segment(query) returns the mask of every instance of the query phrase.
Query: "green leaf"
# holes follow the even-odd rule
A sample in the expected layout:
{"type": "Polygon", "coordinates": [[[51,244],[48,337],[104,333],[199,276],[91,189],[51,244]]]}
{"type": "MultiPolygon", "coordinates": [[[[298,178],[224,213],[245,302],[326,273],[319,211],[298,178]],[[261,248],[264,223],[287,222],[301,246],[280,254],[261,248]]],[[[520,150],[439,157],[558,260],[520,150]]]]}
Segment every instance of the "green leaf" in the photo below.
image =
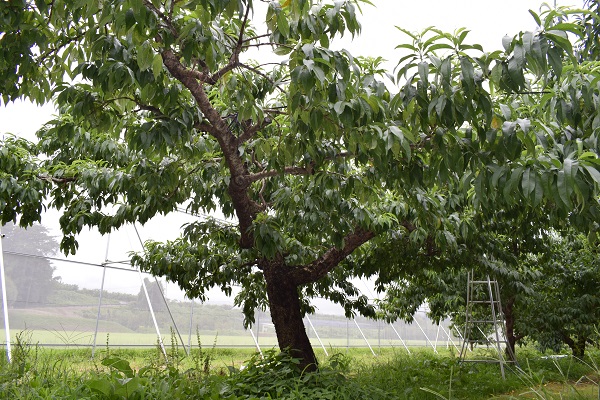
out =
{"type": "Polygon", "coordinates": [[[433,45],[432,45],[427,49],[429,52],[433,52],[437,50],[443,49],[447,49],[452,50],[453,48],[450,44],[442,43],[437,43],[433,45]]]}
{"type": "Polygon", "coordinates": [[[128,361],[117,357],[108,357],[102,360],[102,365],[112,368],[122,373],[128,377],[133,377],[134,373],[128,361]]]}
{"type": "Polygon", "coordinates": [[[156,79],[157,79],[163,70],[163,62],[162,57],[160,54],[156,54],[153,59],[152,64],[152,71],[155,78],[156,79]]]}
{"type": "Polygon", "coordinates": [[[524,171],[522,178],[521,184],[524,195],[527,197],[532,194],[535,190],[536,185],[535,174],[535,173],[528,168],[524,171]]]}
{"type": "Polygon", "coordinates": [[[101,378],[99,379],[91,379],[85,382],[85,386],[86,386],[94,392],[102,393],[106,398],[110,398],[113,394],[115,390],[114,384],[109,380],[105,378],[101,378]]]}
{"type": "Polygon", "coordinates": [[[525,80],[523,72],[523,69],[519,66],[519,62],[517,58],[513,57],[508,62],[508,70],[509,80],[508,84],[513,90],[518,91],[524,86],[525,80]]]}
{"type": "Polygon", "coordinates": [[[505,35],[502,39],[502,43],[503,47],[507,53],[510,51],[513,38],[511,36],[507,35],[505,35]]]}
{"type": "Polygon", "coordinates": [[[557,172],[557,186],[558,194],[560,198],[569,209],[573,206],[571,206],[570,193],[571,191],[569,187],[569,181],[566,175],[564,170],[562,170],[557,172]]]}
{"type": "Polygon", "coordinates": [[[556,47],[551,47],[548,51],[548,61],[558,80],[561,77],[563,68],[562,55],[561,51],[556,47]]]}
{"type": "Polygon", "coordinates": [[[277,24],[278,30],[282,33],[284,37],[289,37],[290,33],[290,27],[286,16],[284,12],[282,11],[277,14],[277,24]]]}
{"type": "Polygon", "coordinates": [[[132,10],[131,8],[127,10],[125,15],[126,29],[128,30],[133,26],[134,26],[136,22],[133,9],[132,10]]]}
{"type": "Polygon", "coordinates": [[[461,57],[460,64],[461,62],[461,70],[463,82],[465,83],[466,89],[469,94],[473,90],[474,86],[474,68],[472,62],[466,57],[461,57]]]}
{"type": "Polygon", "coordinates": [[[557,30],[550,30],[545,32],[544,31],[544,35],[559,47],[565,51],[568,56],[573,57],[573,52],[572,45],[568,38],[567,34],[563,31],[557,30]]]}
{"type": "Polygon", "coordinates": [[[138,49],[137,59],[137,63],[140,69],[140,70],[144,71],[151,67],[153,63],[154,59],[154,53],[151,45],[146,41],[138,49]]]}
{"type": "Polygon", "coordinates": [[[538,14],[534,12],[534,11],[530,9],[529,12],[533,17],[536,22],[537,25],[540,26],[542,25],[541,20],[538,14]]]}
{"type": "Polygon", "coordinates": [[[583,166],[588,172],[597,185],[600,185],[600,172],[599,170],[592,166],[583,164],[583,166]]]}
{"type": "Polygon", "coordinates": [[[418,70],[419,76],[424,85],[427,86],[428,84],[429,68],[429,64],[425,62],[422,62],[418,64],[418,70]]]}
{"type": "Polygon", "coordinates": [[[285,55],[290,54],[293,49],[291,47],[287,46],[278,46],[273,50],[276,55],[280,55],[281,56],[285,55]]]}

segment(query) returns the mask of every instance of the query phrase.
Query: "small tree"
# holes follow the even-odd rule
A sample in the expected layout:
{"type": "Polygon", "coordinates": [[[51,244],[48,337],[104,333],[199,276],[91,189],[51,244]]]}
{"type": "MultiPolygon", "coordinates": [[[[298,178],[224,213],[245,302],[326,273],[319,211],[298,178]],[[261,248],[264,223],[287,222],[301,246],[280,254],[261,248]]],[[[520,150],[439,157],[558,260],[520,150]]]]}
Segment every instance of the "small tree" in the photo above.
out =
{"type": "Polygon", "coordinates": [[[600,255],[596,245],[591,245],[585,236],[571,233],[561,236],[555,236],[550,256],[545,260],[532,260],[535,264],[543,263],[544,276],[534,282],[534,293],[526,299],[526,306],[522,310],[523,327],[528,336],[537,341],[542,349],[560,350],[566,344],[571,350],[574,357],[584,360],[586,344],[598,342],[600,329],[600,295],[598,291],[600,284],[600,255]]]}
{"type": "MultiPolygon", "coordinates": [[[[514,356],[516,343],[525,336],[520,327],[522,323],[519,311],[527,297],[532,294],[534,282],[545,275],[540,266],[526,262],[534,255],[542,260],[547,249],[546,231],[548,220],[540,213],[533,213],[527,216],[500,212],[496,218],[485,222],[477,219],[473,222],[481,227],[476,239],[458,243],[457,248],[448,250],[410,246],[405,239],[392,241],[386,245],[371,248],[362,261],[365,265],[386,264],[385,272],[381,272],[377,281],[380,291],[386,290],[385,296],[379,303],[380,317],[392,320],[398,317],[409,321],[421,305],[428,304],[429,316],[438,322],[445,318],[451,318],[455,327],[461,332],[464,328],[467,287],[467,274],[472,272],[477,281],[489,277],[499,283],[500,297],[506,328],[506,339],[514,356]]],[[[491,311],[488,304],[474,309],[477,320],[491,320],[491,311]]],[[[492,325],[479,324],[477,330],[472,332],[476,338],[492,332],[492,325]]],[[[487,298],[487,288],[481,298],[487,298]]]]}
{"type": "Polygon", "coordinates": [[[55,269],[45,256],[52,256],[57,250],[59,241],[52,237],[44,226],[37,224],[25,229],[17,227],[10,223],[2,227],[4,256],[7,282],[12,290],[8,290],[8,299],[14,307],[42,306],[47,301],[48,297],[53,291],[59,278],[53,276],[55,269]]]}
{"type": "Polygon", "coordinates": [[[145,310],[149,310],[148,301],[146,297],[146,293],[144,290],[144,285],[145,285],[147,293],[154,311],[158,312],[162,311],[166,308],[165,301],[163,297],[164,289],[161,282],[154,282],[148,278],[144,278],[144,284],[140,286],[140,289],[137,296],[136,305],[138,309],[145,310]]]}

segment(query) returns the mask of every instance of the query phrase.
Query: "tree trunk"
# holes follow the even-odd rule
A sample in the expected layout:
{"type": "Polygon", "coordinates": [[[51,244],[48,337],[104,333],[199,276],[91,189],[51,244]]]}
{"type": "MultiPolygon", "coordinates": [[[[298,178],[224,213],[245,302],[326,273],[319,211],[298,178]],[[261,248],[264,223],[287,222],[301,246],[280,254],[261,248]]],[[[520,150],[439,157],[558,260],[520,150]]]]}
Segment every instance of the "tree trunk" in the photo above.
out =
{"type": "Polygon", "coordinates": [[[575,343],[575,347],[573,350],[573,356],[579,360],[582,361],[584,360],[586,343],[586,338],[583,336],[578,336],[578,337],[575,343]]]}
{"type": "Polygon", "coordinates": [[[503,312],[505,320],[506,331],[507,347],[505,357],[512,361],[516,361],[516,357],[515,348],[516,343],[519,338],[515,336],[514,329],[515,319],[514,310],[514,306],[515,298],[516,297],[512,296],[505,301],[503,305],[503,312]]]}
{"type": "Polygon", "coordinates": [[[316,371],[318,365],[316,357],[306,331],[301,313],[301,305],[297,287],[285,265],[281,263],[270,263],[263,268],[266,284],[271,316],[275,329],[280,350],[288,352],[292,357],[300,359],[299,367],[304,371],[316,371]]]}
{"type": "Polygon", "coordinates": [[[585,354],[585,350],[587,338],[583,335],[578,335],[575,340],[563,333],[563,338],[564,342],[568,345],[572,352],[573,357],[580,361],[583,361],[585,354]]]}

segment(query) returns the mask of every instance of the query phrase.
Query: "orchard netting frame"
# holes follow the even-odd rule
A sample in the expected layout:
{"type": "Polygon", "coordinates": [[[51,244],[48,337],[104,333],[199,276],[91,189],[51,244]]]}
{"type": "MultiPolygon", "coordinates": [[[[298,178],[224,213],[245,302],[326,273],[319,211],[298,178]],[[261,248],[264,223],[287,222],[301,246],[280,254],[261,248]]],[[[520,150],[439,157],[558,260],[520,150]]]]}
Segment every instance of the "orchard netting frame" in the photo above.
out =
{"type": "MultiPolygon", "coordinates": [[[[130,225],[104,237],[94,231],[84,232],[79,239],[80,247],[76,255],[67,258],[58,251],[58,244],[54,238],[60,235],[56,215],[45,216],[43,225],[35,225],[26,231],[9,225],[2,228],[4,235],[0,248],[3,313],[3,342],[10,360],[10,343],[17,339],[42,346],[92,348],[92,356],[98,347],[148,347],[159,346],[166,355],[164,342],[183,347],[186,351],[195,346],[240,347],[270,348],[278,345],[269,313],[257,310],[255,323],[252,329],[244,329],[242,311],[233,305],[233,297],[227,297],[219,291],[211,291],[207,302],[201,303],[186,298],[177,285],[165,282],[131,267],[129,261],[130,251],[141,251],[144,238],[163,240],[170,238],[190,216],[179,212],[179,218],[165,217],[141,227],[130,225]]],[[[342,308],[322,299],[314,299],[318,312],[305,318],[305,325],[313,346],[328,355],[328,348],[368,347],[374,356],[381,347],[401,347],[410,353],[410,347],[427,346],[437,351],[438,346],[458,348],[448,321],[436,326],[426,315],[426,310],[419,310],[412,324],[401,322],[391,324],[359,317],[348,319],[343,316],[342,308]]],[[[366,281],[356,282],[370,298],[374,297],[366,281]]]]}

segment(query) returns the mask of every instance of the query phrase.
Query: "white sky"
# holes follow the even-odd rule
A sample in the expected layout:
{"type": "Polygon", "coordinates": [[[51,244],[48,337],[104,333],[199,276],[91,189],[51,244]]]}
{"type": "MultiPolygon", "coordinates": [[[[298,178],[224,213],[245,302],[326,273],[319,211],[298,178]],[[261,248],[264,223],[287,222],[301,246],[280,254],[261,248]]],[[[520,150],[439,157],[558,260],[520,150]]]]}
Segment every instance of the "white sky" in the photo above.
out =
{"type": "MultiPolygon", "coordinates": [[[[502,48],[501,43],[502,37],[507,34],[513,35],[522,30],[531,30],[535,28],[535,23],[528,10],[539,11],[541,2],[536,0],[498,0],[494,1],[478,0],[431,0],[425,1],[403,0],[372,0],[376,7],[363,5],[363,16],[359,18],[363,27],[362,35],[351,41],[349,35],[334,45],[348,48],[353,55],[381,56],[389,61],[389,68],[395,67],[398,51],[394,50],[396,45],[406,42],[406,36],[394,27],[398,26],[413,31],[419,31],[429,26],[434,26],[440,29],[451,32],[460,27],[465,27],[471,31],[467,38],[469,42],[482,44],[486,52],[502,48]]],[[[25,102],[17,102],[0,108],[0,134],[9,132],[33,139],[35,131],[52,116],[53,110],[52,106],[37,107],[25,102]]],[[[163,240],[176,237],[185,219],[180,215],[152,222],[140,232],[143,240],[148,239],[163,240]]],[[[98,263],[105,261],[106,238],[102,238],[96,233],[85,233],[80,240],[80,250],[75,259],[98,263]]],[[[101,269],[90,270],[86,266],[84,270],[61,266],[58,273],[65,281],[87,287],[99,288],[101,269]]],[[[111,240],[109,260],[123,259],[129,250],[140,250],[139,242],[134,230],[130,228],[125,232],[113,235],[111,240]]],[[[115,274],[114,289],[137,293],[139,289],[139,282],[134,275],[126,280],[120,275],[115,274]]],[[[582,0],[558,1],[558,5],[572,5],[581,6],[582,0]]],[[[214,298],[222,299],[221,295],[215,293],[214,298]]],[[[173,293],[177,298],[182,297],[173,293]]],[[[60,233],[54,228],[57,235],[60,233]]]]}

